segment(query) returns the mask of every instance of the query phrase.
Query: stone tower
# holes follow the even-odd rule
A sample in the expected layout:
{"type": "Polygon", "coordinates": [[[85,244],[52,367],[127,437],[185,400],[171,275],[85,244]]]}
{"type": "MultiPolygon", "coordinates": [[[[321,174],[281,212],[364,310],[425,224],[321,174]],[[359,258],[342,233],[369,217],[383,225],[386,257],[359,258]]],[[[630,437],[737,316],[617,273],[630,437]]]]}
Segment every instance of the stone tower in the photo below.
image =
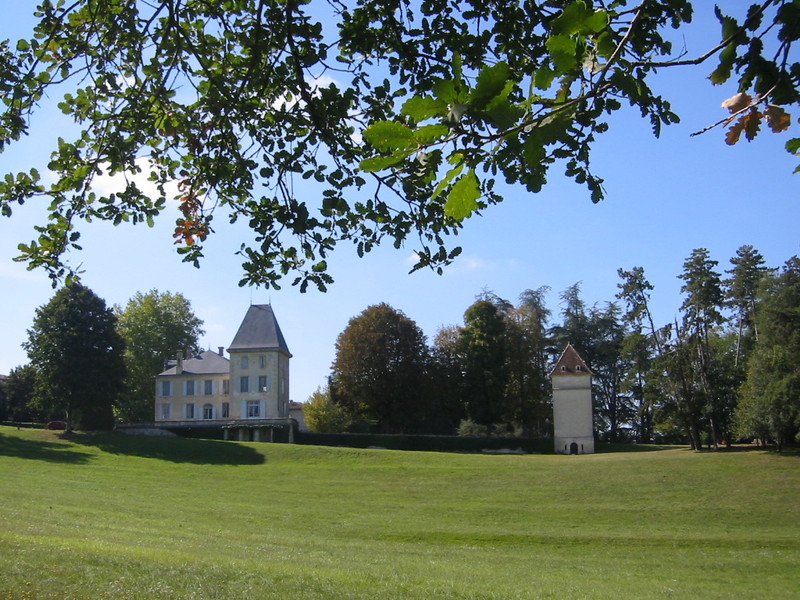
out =
{"type": "Polygon", "coordinates": [[[554,449],[557,454],[583,454],[594,453],[594,434],[592,404],[591,371],[572,345],[568,344],[551,372],[553,408],[554,416],[554,449]]]}
{"type": "Polygon", "coordinates": [[[289,417],[289,360],[291,356],[280,328],[270,305],[251,305],[228,350],[230,357],[230,386],[232,403],[239,408],[239,414],[241,419],[277,419],[289,417]]]}

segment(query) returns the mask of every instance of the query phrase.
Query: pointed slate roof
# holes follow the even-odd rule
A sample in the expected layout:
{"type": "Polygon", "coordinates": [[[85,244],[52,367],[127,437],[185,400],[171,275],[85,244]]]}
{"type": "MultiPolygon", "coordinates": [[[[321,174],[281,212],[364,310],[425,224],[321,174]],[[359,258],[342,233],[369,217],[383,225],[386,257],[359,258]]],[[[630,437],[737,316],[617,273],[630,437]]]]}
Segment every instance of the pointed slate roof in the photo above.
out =
{"type": "Polygon", "coordinates": [[[572,345],[569,343],[551,371],[551,377],[555,375],[590,375],[592,374],[588,366],[580,356],[572,345]]]}
{"type": "MultiPolygon", "coordinates": [[[[203,375],[227,373],[230,371],[229,360],[217,353],[209,350],[210,351],[204,351],[193,357],[182,360],[182,374],[191,374],[203,375]]],[[[167,362],[168,368],[158,375],[160,376],[177,375],[176,362],[174,359],[167,362]]]]}
{"type": "Polygon", "coordinates": [[[251,305],[248,310],[228,350],[230,352],[240,350],[279,350],[292,357],[274,314],[271,305],[266,305],[251,305]]]}

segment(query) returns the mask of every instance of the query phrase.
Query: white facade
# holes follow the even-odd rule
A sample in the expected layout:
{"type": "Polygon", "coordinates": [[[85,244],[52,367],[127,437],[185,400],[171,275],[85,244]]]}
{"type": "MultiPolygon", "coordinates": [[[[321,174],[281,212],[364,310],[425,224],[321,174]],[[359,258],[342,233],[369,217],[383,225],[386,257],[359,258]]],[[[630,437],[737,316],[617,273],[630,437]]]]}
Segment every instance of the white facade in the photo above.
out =
{"type": "Polygon", "coordinates": [[[591,371],[571,345],[568,345],[551,373],[553,396],[554,426],[554,451],[560,454],[585,454],[594,453],[594,432],[592,402],[591,371]]]}

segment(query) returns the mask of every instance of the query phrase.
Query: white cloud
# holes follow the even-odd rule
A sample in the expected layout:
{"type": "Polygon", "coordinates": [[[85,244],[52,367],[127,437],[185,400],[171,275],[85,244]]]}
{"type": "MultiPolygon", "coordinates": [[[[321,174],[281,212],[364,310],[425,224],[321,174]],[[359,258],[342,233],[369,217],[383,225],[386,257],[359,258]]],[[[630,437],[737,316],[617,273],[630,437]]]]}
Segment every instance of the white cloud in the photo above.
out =
{"type": "Polygon", "coordinates": [[[461,265],[464,269],[469,271],[482,270],[491,267],[491,263],[478,257],[468,256],[457,259],[456,264],[461,265]]]}
{"type": "MultiPolygon", "coordinates": [[[[158,197],[159,193],[155,182],[149,181],[150,167],[150,162],[148,158],[143,157],[136,159],[137,166],[142,169],[141,172],[133,174],[129,173],[118,173],[111,175],[106,172],[100,175],[95,176],[92,183],[92,188],[95,193],[106,195],[113,193],[121,193],[125,188],[128,181],[134,181],[139,189],[143,191],[146,195],[152,198],[158,197]]],[[[174,197],[178,193],[177,182],[169,182],[166,187],[166,192],[168,197],[174,197]]]]}

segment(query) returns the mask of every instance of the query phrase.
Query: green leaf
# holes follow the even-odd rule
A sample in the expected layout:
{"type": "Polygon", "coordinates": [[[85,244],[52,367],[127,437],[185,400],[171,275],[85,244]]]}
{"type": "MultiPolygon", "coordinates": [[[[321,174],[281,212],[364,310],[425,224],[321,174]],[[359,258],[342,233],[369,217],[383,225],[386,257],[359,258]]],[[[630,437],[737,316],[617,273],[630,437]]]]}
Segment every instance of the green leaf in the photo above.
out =
{"type": "Polygon", "coordinates": [[[778,33],[778,39],[788,42],[792,42],[800,39],[800,3],[796,2],[782,4],[776,16],[775,21],[783,25],[778,33]]]}
{"type": "Polygon", "coordinates": [[[470,216],[473,212],[479,208],[478,200],[481,194],[479,182],[474,169],[470,169],[467,173],[457,180],[452,187],[444,207],[445,213],[448,217],[454,218],[460,221],[470,216]]]}
{"type": "Polygon", "coordinates": [[[401,108],[401,114],[406,115],[418,122],[437,116],[443,117],[447,115],[448,107],[447,102],[430,96],[419,97],[415,96],[408,99],[401,108]]]}
{"type": "Polygon", "coordinates": [[[608,26],[609,20],[607,12],[602,10],[598,10],[589,15],[584,21],[583,26],[583,31],[587,33],[598,33],[604,30],[608,26]]]}
{"type": "Polygon", "coordinates": [[[431,198],[432,200],[438,197],[454,178],[458,176],[462,172],[464,167],[463,156],[461,156],[462,162],[459,162],[453,169],[449,170],[445,176],[437,185],[432,194],[431,198]]]}
{"type": "Polygon", "coordinates": [[[363,159],[358,166],[362,171],[371,173],[380,171],[395,165],[401,162],[410,155],[413,151],[398,151],[389,156],[376,156],[363,159]]]}
{"type": "Polygon", "coordinates": [[[541,166],[546,156],[545,144],[541,136],[535,132],[527,137],[524,144],[523,155],[526,165],[532,170],[538,170],[541,166]]]}
{"type": "Polygon", "coordinates": [[[442,138],[447,136],[451,130],[447,125],[441,124],[432,124],[420,127],[414,131],[414,138],[422,145],[428,145],[440,140],[442,138]]]}
{"type": "Polygon", "coordinates": [[[734,36],[739,29],[738,22],[732,17],[724,15],[718,6],[715,6],[714,10],[714,14],[722,26],[722,40],[725,40],[734,36]]]}
{"type": "Polygon", "coordinates": [[[455,80],[439,79],[433,85],[432,90],[436,98],[447,105],[456,103],[459,101],[455,80]]]}
{"type": "Polygon", "coordinates": [[[380,151],[392,151],[408,149],[415,149],[418,145],[410,128],[400,123],[389,121],[379,121],[370,125],[364,132],[364,138],[374,147],[380,151]]]}
{"type": "Polygon", "coordinates": [[[542,67],[537,70],[534,76],[534,83],[535,87],[542,90],[546,90],[550,88],[557,73],[548,67],[545,63],[542,67]]]}
{"type": "Polygon", "coordinates": [[[508,64],[501,61],[494,65],[485,67],[480,72],[477,78],[477,83],[470,96],[469,102],[476,109],[481,110],[487,106],[490,102],[504,91],[510,78],[510,70],[508,64]]]}
{"type": "Polygon", "coordinates": [[[793,154],[800,154],[800,138],[794,138],[786,141],[785,147],[787,151],[793,154]]]}
{"type": "Polygon", "coordinates": [[[497,103],[497,97],[490,105],[484,113],[489,121],[495,126],[500,129],[509,129],[515,125],[517,121],[524,113],[521,109],[505,99],[497,103]]]}
{"type": "Polygon", "coordinates": [[[566,35],[556,35],[547,39],[546,46],[551,55],[552,61],[556,69],[556,74],[564,74],[574,69],[578,62],[576,55],[577,41],[566,35]]]}
{"type": "Polygon", "coordinates": [[[552,23],[551,30],[553,34],[570,36],[578,33],[582,31],[584,22],[590,15],[590,10],[583,0],[579,0],[566,6],[563,12],[552,23]]]}
{"type": "Polygon", "coordinates": [[[709,80],[715,85],[719,85],[727,81],[731,76],[734,63],[737,57],[736,45],[732,44],[722,50],[719,56],[720,62],[718,66],[709,76],[709,80]]]}
{"type": "Polygon", "coordinates": [[[604,58],[610,58],[616,50],[616,44],[611,34],[607,32],[603,32],[597,37],[596,44],[596,50],[598,55],[604,58]]]}

